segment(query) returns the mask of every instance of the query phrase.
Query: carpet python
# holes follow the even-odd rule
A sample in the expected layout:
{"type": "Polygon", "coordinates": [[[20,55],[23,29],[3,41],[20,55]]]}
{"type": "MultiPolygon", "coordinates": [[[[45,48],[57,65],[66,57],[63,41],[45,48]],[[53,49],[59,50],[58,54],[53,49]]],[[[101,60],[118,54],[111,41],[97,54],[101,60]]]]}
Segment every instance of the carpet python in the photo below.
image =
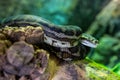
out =
{"type": "Polygon", "coordinates": [[[69,25],[58,25],[54,24],[51,22],[41,17],[36,16],[32,15],[16,15],[18,16],[14,16],[7,18],[4,19],[1,24],[2,24],[2,27],[9,26],[14,26],[12,27],[16,26],[19,27],[24,26],[22,27],[27,26],[32,26],[36,27],[37,26],[41,26],[43,28],[44,34],[44,42],[49,45],[56,48],[59,48],[59,52],[57,51],[58,52],[57,55],[61,58],[65,57],[64,60],[69,60],[69,59],[71,60],[72,58],[72,56],[79,57],[80,60],[82,58],[81,54],[86,54],[86,52],[82,51],[84,46],[84,50],[86,47],[90,47],[95,48],[97,46],[98,40],[93,37],[92,36],[85,33],[82,33],[82,31],[80,27],[79,26],[69,25]],[[63,55],[66,54],[65,56],[63,55]],[[70,55],[71,57],[69,57],[70,55]]]}

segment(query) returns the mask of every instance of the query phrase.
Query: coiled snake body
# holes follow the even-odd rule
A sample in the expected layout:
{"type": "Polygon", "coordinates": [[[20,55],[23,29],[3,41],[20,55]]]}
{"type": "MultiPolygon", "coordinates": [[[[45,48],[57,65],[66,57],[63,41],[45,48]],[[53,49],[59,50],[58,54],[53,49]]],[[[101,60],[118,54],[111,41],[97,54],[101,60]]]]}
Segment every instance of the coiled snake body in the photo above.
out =
{"type": "Polygon", "coordinates": [[[19,27],[24,26],[22,27],[27,26],[32,26],[36,27],[37,26],[41,26],[43,28],[44,32],[44,42],[49,45],[57,49],[59,49],[59,52],[56,52],[59,57],[65,60],[70,60],[74,58],[72,57],[76,57],[80,59],[84,58],[86,55],[86,48],[91,47],[96,47],[98,41],[93,37],[89,35],[84,33],[83,35],[81,28],[77,26],[71,25],[65,25],[67,26],[60,25],[56,25],[48,21],[47,20],[37,16],[31,15],[17,15],[19,16],[14,16],[4,19],[2,23],[1,23],[3,27],[6,26],[14,26],[12,27],[17,26],[19,27]],[[84,53],[84,57],[83,55],[84,53]]]}

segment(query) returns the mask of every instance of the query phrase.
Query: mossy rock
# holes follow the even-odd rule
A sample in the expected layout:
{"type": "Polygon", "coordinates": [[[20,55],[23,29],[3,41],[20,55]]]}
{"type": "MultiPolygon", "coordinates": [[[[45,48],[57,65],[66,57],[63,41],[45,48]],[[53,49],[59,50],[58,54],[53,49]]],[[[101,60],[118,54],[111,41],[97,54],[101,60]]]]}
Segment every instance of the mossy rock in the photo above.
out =
{"type": "MultiPolygon", "coordinates": [[[[23,35],[20,34],[20,37],[18,33],[17,36],[12,35],[12,37],[11,37],[11,34],[13,34],[14,32],[16,32],[16,29],[19,32],[19,28],[15,28],[13,29],[12,27],[11,28],[6,28],[5,30],[3,29],[1,30],[1,34],[3,34],[6,38],[3,39],[3,37],[0,42],[2,43],[2,45],[5,45],[5,49],[4,48],[1,48],[1,50],[3,52],[0,57],[2,59],[0,60],[0,71],[2,72],[0,73],[0,80],[60,80],[63,79],[63,80],[120,80],[120,77],[116,74],[113,72],[107,69],[107,68],[88,59],[87,57],[86,59],[82,60],[65,61],[58,58],[58,57],[55,56],[56,55],[50,52],[49,52],[49,50],[42,48],[43,45],[45,47],[50,46],[45,44],[39,44],[39,45],[37,44],[38,41],[37,40],[41,40],[43,35],[42,34],[42,29],[36,27],[33,29],[33,27],[32,28],[29,28],[30,31],[31,31],[31,34],[28,35],[26,36],[24,34],[27,34],[25,32],[27,32],[26,29],[22,29],[22,33],[23,35]],[[40,34],[38,37],[39,39],[37,39],[37,35],[36,38],[29,38],[29,41],[26,40],[27,36],[29,36],[30,37],[29,35],[32,35],[37,33],[32,33],[32,31],[38,29],[39,33],[36,34],[40,34]],[[36,40],[36,43],[34,42],[34,39],[36,40]],[[6,43],[6,39],[9,43],[6,43]],[[11,53],[13,56],[10,55],[11,53]],[[23,36],[25,36],[24,39],[23,36]],[[29,55],[26,55],[26,54],[29,54],[29,55]],[[32,30],[30,30],[30,29],[32,29],[32,30]],[[10,30],[12,30],[11,32],[10,30]],[[40,32],[39,30],[41,30],[40,32]],[[18,38],[16,39],[16,37],[18,38]],[[15,39],[17,40],[15,41],[15,39]],[[14,30],[15,29],[15,31],[14,30]]],[[[24,27],[27,28],[28,31],[28,27],[24,27]]],[[[21,30],[21,27],[20,30],[21,30]]],[[[33,36],[30,36],[33,37],[33,36]]]]}

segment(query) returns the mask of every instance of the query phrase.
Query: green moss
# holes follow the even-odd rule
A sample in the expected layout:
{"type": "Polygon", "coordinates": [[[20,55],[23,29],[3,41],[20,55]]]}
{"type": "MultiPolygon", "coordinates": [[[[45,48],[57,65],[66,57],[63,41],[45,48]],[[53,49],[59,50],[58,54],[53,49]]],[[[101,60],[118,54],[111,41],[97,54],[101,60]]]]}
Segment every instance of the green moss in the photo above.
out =
{"type": "Polygon", "coordinates": [[[110,70],[106,67],[93,61],[88,58],[85,59],[80,61],[74,62],[72,63],[78,64],[76,65],[80,66],[82,65],[82,67],[83,65],[82,70],[85,70],[86,76],[89,80],[120,80],[120,77],[116,74],[110,70]]]}
{"type": "Polygon", "coordinates": [[[90,77],[90,79],[95,80],[115,80],[113,79],[117,80],[120,80],[120,77],[118,75],[111,71],[107,68],[104,66],[100,64],[95,63],[94,61],[88,60],[89,62],[86,67],[86,69],[88,77],[90,77]]]}
{"type": "Polygon", "coordinates": [[[58,69],[58,60],[54,57],[52,56],[51,58],[51,55],[48,63],[48,67],[46,71],[48,71],[50,73],[50,77],[49,80],[53,80],[52,79],[58,69]]]}
{"type": "Polygon", "coordinates": [[[120,63],[116,64],[113,68],[112,71],[116,72],[119,76],[120,74],[120,63]]]}

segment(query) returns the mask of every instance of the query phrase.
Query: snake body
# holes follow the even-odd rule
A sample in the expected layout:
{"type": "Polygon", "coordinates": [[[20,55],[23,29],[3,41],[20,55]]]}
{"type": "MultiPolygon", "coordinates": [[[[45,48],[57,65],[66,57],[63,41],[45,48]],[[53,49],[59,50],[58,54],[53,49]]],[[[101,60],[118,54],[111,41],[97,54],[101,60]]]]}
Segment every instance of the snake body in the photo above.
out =
{"type": "Polygon", "coordinates": [[[36,27],[37,26],[41,26],[43,28],[44,32],[44,42],[50,45],[57,47],[72,47],[77,45],[78,44],[78,40],[81,34],[81,30],[80,27],[76,26],[71,26],[73,25],[66,26],[56,25],[48,21],[47,20],[37,16],[29,15],[20,15],[16,16],[10,17],[4,20],[3,19],[2,26],[24,26],[28,25],[36,27]]]}
{"type": "Polygon", "coordinates": [[[97,41],[94,37],[90,36],[86,36],[86,34],[83,34],[82,36],[82,31],[80,27],[72,25],[65,25],[67,26],[60,25],[56,25],[52,23],[47,20],[37,16],[31,15],[16,15],[18,16],[14,16],[4,19],[2,23],[1,23],[3,27],[8,26],[19,27],[24,26],[22,27],[27,26],[35,26],[33,27],[39,26],[43,28],[44,34],[44,42],[49,45],[49,48],[57,54],[57,57],[58,55],[60,59],[61,58],[65,60],[70,60],[74,58],[75,57],[81,59],[83,59],[86,55],[88,50],[86,49],[89,47],[96,47],[97,41]],[[56,49],[54,49],[50,48],[52,47],[56,49]],[[56,51],[53,50],[58,50],[56,51]]]}

